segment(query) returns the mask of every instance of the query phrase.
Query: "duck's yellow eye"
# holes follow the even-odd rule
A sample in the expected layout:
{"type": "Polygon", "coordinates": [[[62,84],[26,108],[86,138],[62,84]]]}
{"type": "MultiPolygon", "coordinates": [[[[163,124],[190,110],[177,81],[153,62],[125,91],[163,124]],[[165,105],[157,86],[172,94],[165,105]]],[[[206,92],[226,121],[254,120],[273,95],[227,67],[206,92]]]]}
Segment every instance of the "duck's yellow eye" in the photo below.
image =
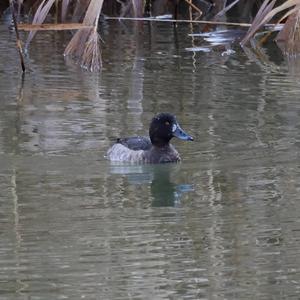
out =
{"type": "Polygon", "coordinates": [[[166,120],[165,125],[169,126],[171,124],[167,121],[166,120]]]}

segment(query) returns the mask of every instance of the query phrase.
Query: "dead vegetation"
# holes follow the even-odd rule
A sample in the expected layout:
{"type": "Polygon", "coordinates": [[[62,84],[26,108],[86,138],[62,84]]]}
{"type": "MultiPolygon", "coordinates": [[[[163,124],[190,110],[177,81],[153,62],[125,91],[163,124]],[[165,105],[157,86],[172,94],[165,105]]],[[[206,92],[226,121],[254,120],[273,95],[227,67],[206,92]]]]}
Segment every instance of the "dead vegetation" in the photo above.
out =
{"type": "MultiPolygon", "coordinates": [[[[132,20],[166,21],[157,17],[161,15],[168,16],[168,21],[174,22],[189,22],[207,24],[201,30],[210,31],[214,25],[219,24],[250,27],[241,42],[242,47],[255,39],[256,43],[249,43],[253,45],[262,45],[270,36],[270,32],[279,31],[275,40],[286,55],[295,56],[299,54],[300,48],[300,35],[299,31],[300,13],[300,0],[289,0],[285,1],[267,0],[262,1],[250,0],[210,0],[103,0],[10,0],[11,9],[16,16],[16,20],[20,20],[20,14],[32,15],[32,24],[16,23],[16,34],[20,30],[30,31],[24,47],[26,51],[38,30],[77,30],[64,51],[64,55],[71,57],[84,68],[93,71],[99,71],[102,65],[101,56],[100,37],[98,31],[101,13],[104,17],[132,20]],[[239,22],[227,22],[224,16],[233,10],[239,15],[239,22]],[[49,15],[54,16],[52,24],[44,23],[49,15]],[[263,29],[263,39],[260,33],[258,42],[256,33],[263,29]],[[249,23],[242,22],[247,14],[249,23]],[[252,13],[256,8],[257,12],[252,19],[252,13]]],[[[20,56],[22,61],[22,47],[18,38],[18,46],[20,50],[20,56]]]]}

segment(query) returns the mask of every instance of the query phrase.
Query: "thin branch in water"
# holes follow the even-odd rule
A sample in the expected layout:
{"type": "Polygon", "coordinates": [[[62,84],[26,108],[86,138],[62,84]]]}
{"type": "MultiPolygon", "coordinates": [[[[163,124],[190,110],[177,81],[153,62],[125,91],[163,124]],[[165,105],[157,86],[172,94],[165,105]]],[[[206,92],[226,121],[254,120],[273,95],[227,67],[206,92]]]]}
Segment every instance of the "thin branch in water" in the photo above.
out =
{"type": "Polygon", "coordinates": [[[14,26],[16,35],[16,39],[18,51],[19,53],[22,70],[23,74],[25,71],[25,65],[24,60],[22,47],[19,35],[18,27],[13,2],[13,0],[10,0],[10,7],[13,19],[14,26]]]}
{"type": "Polygon", "coordinates": [[[199,13],[199,17],[203,14],[201,10],[195,5],[190,1],[189,0],[185,0],[185,1],[188,5],[199,13]]]}

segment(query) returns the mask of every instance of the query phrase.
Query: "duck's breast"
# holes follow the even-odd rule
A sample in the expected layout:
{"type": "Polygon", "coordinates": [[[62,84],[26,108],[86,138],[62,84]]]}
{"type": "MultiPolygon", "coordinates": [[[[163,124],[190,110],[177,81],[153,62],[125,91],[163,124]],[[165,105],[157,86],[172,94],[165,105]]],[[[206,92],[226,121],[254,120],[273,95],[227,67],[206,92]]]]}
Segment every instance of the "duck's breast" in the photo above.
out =
{"type": "Polygon", "coordinates": [[[173,162],[177,162],[181,161],[180,155],[171,143],[167,151],[163,151],[161,154],[159,158],[159,163],[166,163],[173,162]]]}
{"type": "Polygon", "coordinates": [[[175,148],[170,144],[163,148],[159,148],[153,147],[148,151],[144,151],[145,160],[146,162],[153,163],[164,163],[179,162],[180,158],[179,154],[175,148]]]}

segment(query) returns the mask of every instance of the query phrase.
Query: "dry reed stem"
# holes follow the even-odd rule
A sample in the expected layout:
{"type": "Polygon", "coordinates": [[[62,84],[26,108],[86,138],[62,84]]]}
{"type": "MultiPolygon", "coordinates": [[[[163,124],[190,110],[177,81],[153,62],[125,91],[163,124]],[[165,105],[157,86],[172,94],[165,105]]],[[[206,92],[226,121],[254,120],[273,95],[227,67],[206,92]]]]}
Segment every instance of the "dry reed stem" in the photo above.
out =
{"type": "Polygon", "coordinates": [[[99,18],[104,0],[91,0],[82,24],[86,25],[93,26],[92,28],[88,29],[82,29],[78,30],[71,40],[67,46],[65,50],[64,55],[69,55],[76,59],[80,64],[83,67],[91,71],[99,71],[102,65],[100,47],[100,38],[97,30],[99,18]]]}
{"type": "Polygon", "coordinates": [[[61,21],[64,22],[65,22],[67,14],[68,7],[71,0],[62,0],[61,9],[61,21]]]}
{"type": "Polygon", "coordinates": [[[283,28],[278,35],[277,34],[276,40],[279,44],[279,45],[283,52],[291,56],[295,56],[300,53],[300,9],[297,10],[299,11],[292,13],[294,14],[290,15],[283,28]]]}
{"type": "Polygon", "coordinates": [[[144,1],[142,0],[131,0],[132,5],[134,14],[135,17],[139,17],[143,16],[144,8],[144,1]]]}
{"type": "Polygon", "coordinates": [[[214,21],[215,20],[220,17],[222,16],[234,6],[241,0],[236,0],[234,1],[230,4],[217,13],[214,17],[214,21]]]}
{"type": "MultiPolygon", "coordinates": [[[[50,9],[55,1],[56,0],[47,0],[43,0],[41,4],[39,6],[34,16],[34,18],[32,24],[39,24],[43,23],[50,9]]],[[[25,48],[28,48],[29,44],[33,38],[36,33],[36,31],[31,31],[28,36],[26,43],[25,48]]]]}
{"type": "Polygon", "coordinates": [[[296,11],[300,10],[300,0],[288,0],[286,1],[282,4],[273,9],[274,3],[275,5],[276,0],[274,0],[270,2],[270,0],[265,0],[262,5],[255,18],[244,39],[242,40],[241,45],[245,45],[254,35],[259,29],[259,28],[263,26],[277,14],[284,11],[288,9],[290,9],[278,22],[282,21],[284,17],[285,18],[296,11]]]}
{"type": "Polygon", "coordinates": [[[83,53],[81,61],[82,66],[87,68],[88,69],[93,72],[99,71],[101,69],[102,65],[101,53],[100,48],[100,40],[99,35],[96,29],[96,27],[90,35],[83,53]]]}

